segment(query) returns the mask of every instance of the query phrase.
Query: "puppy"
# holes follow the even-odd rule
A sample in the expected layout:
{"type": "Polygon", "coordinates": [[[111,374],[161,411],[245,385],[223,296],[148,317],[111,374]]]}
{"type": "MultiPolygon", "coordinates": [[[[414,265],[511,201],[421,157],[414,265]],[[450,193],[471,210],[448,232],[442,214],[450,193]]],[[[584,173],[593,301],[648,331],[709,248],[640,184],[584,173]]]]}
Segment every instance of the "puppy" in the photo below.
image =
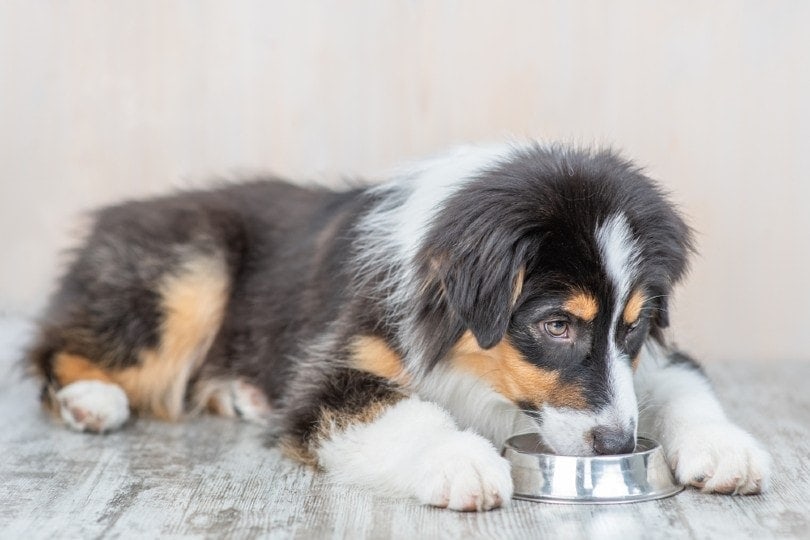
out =
{"type": "Polygon", "coordinates": [[[710,492],[749,494],[765,489],[770,457],[751,436],[728,420],[696,362],[668,347],[664,339],[671,289],[683,278],[692,246],[690,230],[657,186],[635,166],[611,152],[529,144],[463,148],[412,165],[381,185],[337,192],[265,180],[113,206],[97,213],[94,227],[65,274],[45,314],[28,360],[43,380],[43,401],[72,429],[102,433],[122,427],[134,412],[174,421],[204,411],[269,423],[290,455],[323,470],[337,480],[455,510],[486,510],[507,504],[513,491],[508,463],[498,455],[503,440],[516,431],[535,430],[554,452],[577,455],[632,452],[639,431],[662,441],[677,479],[710,492]]]}

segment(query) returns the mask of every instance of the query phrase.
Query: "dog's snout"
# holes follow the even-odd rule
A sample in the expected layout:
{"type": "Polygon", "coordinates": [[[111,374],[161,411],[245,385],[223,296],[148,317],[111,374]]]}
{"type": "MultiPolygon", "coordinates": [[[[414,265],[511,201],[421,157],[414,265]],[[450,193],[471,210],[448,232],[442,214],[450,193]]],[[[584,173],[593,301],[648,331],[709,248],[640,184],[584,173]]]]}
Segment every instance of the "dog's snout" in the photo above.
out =
{"type": "Polygon", "coordinates": [[[636,441],[633,432],[610,426],[596,426],[591,432],[593,439],[593,448],[596,453],[601,455],[630,453],[634,450],[636,441]]]}

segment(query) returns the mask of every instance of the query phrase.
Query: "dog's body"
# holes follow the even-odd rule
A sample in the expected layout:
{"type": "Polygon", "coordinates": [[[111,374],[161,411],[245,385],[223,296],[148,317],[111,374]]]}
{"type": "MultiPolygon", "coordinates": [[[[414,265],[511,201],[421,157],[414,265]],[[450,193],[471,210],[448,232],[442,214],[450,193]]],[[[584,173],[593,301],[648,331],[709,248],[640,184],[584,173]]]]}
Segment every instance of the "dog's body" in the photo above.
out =
{"type": "Polygon", "coordinates": [[[533,429],[557,452],[579,454],[631,451],[639,430],[662,441],[679,479],[711,491],[742,493],[760,492],[768,476],[769,457],[752,438],[727,420],[699,368],[688,358],[667,348],[661,330],[667,326],[667,296],[686,270],[690,231],[653,183],[630,164],[610,154],[527,145],[484,148],[466,147],[417,164],[381,186],[337,192],[263,181],[111,207],[99,212],[94,230],[76,256],[49,308],[29,359],[45,379],[44,399],[74,429],[102,432],[121,427],[133,410],[171,420],[202,410],[267,422],[280,432],[286,450],[299,459],[319,466],[337,479],[455,509],[492,509],[511,497],[510,469],[495,449],[514,431],[533,429]]]}

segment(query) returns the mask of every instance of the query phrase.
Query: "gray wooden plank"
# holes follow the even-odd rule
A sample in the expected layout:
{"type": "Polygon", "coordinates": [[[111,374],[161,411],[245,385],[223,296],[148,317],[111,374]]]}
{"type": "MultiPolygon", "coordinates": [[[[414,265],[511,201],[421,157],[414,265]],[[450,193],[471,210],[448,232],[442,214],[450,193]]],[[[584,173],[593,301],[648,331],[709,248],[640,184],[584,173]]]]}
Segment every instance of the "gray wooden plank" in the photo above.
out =
{"type": "Polygon", "coordinates": [[[122,431],[105,436],[75,434],[59,427],[37,406],[35,382],[23,379],[13,363],[31,326],[16,320],[0,320],[0,419],[0,538],[77,538],[146,536],[176,538],[558,538],[807,538],[810,527],[810,397],[804,387],[810,376],[810,363],[712,363],[707,368],[730,415],[770,445],[774,456],[774,476],[771,491],[767,495],[737,498],[701,494],[690,490],[666,500],[615,506],[555,505],[516,501],[508,508],[484,514],[461,514],[417,505],[410,501],[381,498],[365,492],[332,484],[320,475],[283,458],[277,450],[265,447],[262,427],[209,417],[177,424],[140,420],[122,431]]]}

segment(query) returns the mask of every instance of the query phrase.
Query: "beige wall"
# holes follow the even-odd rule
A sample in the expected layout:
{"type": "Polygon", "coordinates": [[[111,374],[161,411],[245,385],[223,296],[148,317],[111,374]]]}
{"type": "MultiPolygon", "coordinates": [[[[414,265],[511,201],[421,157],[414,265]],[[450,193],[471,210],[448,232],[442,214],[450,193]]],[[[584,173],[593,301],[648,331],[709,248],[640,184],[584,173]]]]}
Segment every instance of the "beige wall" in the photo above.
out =
{"type": "Polygon", "coordinates": [[[675,334],[680,343],[708,359],[733,357],[763,359],[810,358],[810,212],[810,60],[810,2],[714,1],[393,1],[185,2],[135,1],[102,2],[6,0],[0,3],[0,289],[0,311],[30,315],[40,309],[63,258],[56,255],[76,230],[78,211],[123,197],[162,192],[173,186],[201,185],[209,176],[267,169],[302,178],[330,179],[341,173],[377,176],[398,161],[464,141],[489,141],[517,135],[616,145],[643,164],[670,189],[699,232],[700,254],[688,283],[678,295],[675,334]]]}

